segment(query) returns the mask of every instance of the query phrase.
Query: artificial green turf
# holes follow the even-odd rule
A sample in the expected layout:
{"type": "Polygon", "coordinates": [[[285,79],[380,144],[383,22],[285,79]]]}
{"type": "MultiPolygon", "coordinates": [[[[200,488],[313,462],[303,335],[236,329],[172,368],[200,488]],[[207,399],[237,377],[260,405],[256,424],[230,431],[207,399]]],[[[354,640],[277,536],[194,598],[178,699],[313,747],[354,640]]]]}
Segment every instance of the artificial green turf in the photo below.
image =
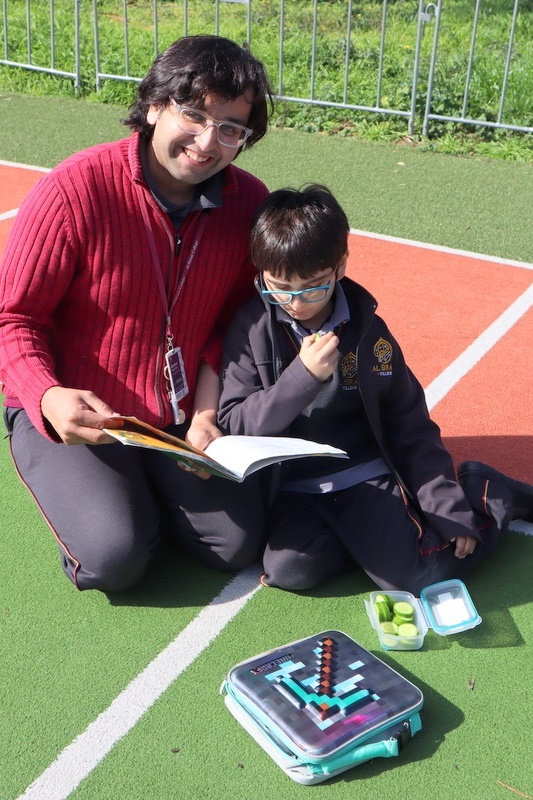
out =
{"type": "MultiPolygon", "coordinates": [[[[479,158],[469,158],[423,152],[412,146],[368,142],[347,138],[274,129],[252,149],[239,156],[237,163],[263,179],[271,189],[318,181],[330,186],[346,210],[353,228],[533,263],[533,227],[526,222],[533,203],[533,165],[479,158]]],[[[119,121],[127,112],[124,108],[65,98],[0,95],[0,117],[2,121],[2,140],[0,144],[0,159],[50,167],[77,150],[94,143],[117,139],[130,133],[119,121]]]]}
{"type": "Polygon", "coordinates": [[[116,796],[168,800],[175,798],[257,800],[304,798],[309,795],[344,800],[356,796],[362,800],[398,800],[407,797],[447,800],[454,798],[498,800],[508,795],[497,780],[528,794],[533,790],[530,760],[530,696],[531,648],[525,645],[533,637],[533,621],[529,593],[533,551],[530,539],[510,533],[498,553],[469,582],[469,587],[484,622],[475,630],[445,639],[429,632],[422,651],[384,654],[367,619],[362,600],[373,587],[367,579],[356,572],[331,582],[317,592],[296,595],[263,588],[204,654],[169,689],[150,712],[71,796],[77,800],[104,800],[116,796]],[[425,696],[422,730],[398,759],[375,760],[313,789],[292,783],[230,715],[218,693],[221,681],[234,663],[274,647],[329,628],[340,629],[350,634],[421,688],[425,696]]]}
{"type": "Polygon", "coordinates": [[[0,798],[7,800],[23,790],[116,696],[188,623],[216,595],[227,581],[227,576],[196,564],[169,545],[163,548],[145,580],[129,593],[108,596],[98,592],[78,592],[63,576],[54,539],[30,497],[16,475],[8,453],[7,440],[0,441],[0,517],[2,529],[2,562],[0,582],[1,613],[0,624],[0,706],[2,719],[8,723],[0,725],[0,798]]]}
{"type": "Polygon", "coordinates": [[[527,210],[533,203],[533,165],[426,153],[410,146],[367,142],[287,131],[275,130],[240,160],[240,164],[264,179],[271,189],[287,185],[297,187],[307,182],[321,182],[330,186],[347,212],[352,228],[517,260],[533,262],[533,227],[524,224],[527,210]]]}
{"type": "MultiPolygon", "coordinates": [[[[356,791],[360,800],[396,800],[407,795],[426,799],[429,784],[433,800],[480,797],[496,800],[506,796],[498,780],[527,794],[532,792],[529,739],[531,690],[530,685],[533,615],[529,588],[533,562],[532,539],[509,533],[496,555],[473,574],[467,584],[484,622],[471,632],[444,639],[429,631],[421,652],[383,653],[365,615],[363,599],[374,586],[357,571],[329,583],[316,592],[298,594],[262,589],[205,653],[165,692],[156,704],[71,796],[77,800],[113,800],[117,797],[168,800],[176,798],[254,800],[304,797],[306,792],[346,800],[356,791]],[[226,711],[217,689],[228,670],[239,660],[329,627],[346,631],[418,685],[424,691],[423,729],[399,759],[365,765],[313,790],[290,782],[226,711]]],[[[3,523],[1,705],[7,724],[0,727],[0,798],[14,799],[97,714],[169,643],[228,580],[166,549],[138,589],[112,600],[99,593],[77,593],[60,573],[55,544],[26,492],[14,476],[4,439],[0,445],[0,467],[3,478],[0,512],[3,523]]]]}
{"type": "Polygon", "coordinates": [[[0,92],[0,118],[2,122],[2,137],[0,145],[0,159],[42,167],[52,167],[76,151],[97,143],[115,140],[127,135],[129,130],[120,124],[120,119],[126,115],[126,109],[116,106],[90,103],[73,99],[57,97],[38,97],[19,95],[9,95],[0,92]]]}

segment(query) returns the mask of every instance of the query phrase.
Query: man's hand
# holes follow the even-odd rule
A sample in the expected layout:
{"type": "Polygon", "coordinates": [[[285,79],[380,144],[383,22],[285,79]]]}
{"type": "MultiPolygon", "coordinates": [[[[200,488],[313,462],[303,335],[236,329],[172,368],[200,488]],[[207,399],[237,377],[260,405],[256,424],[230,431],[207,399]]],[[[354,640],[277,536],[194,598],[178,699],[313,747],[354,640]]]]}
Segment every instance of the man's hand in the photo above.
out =
{"type": "Polygon", "coordinates": [[[455,549],[454,553],[455,557],[462,559],[473,553],[477,546],[478,542],[474,537],[466,536],[464,537],[458,536],[450,541],[455,544],[455,549]]]}
{"type": "Polygon", "coordinates": [[[102,431],[102,428],[121,428],[122,422],[114,418],[115,412],[92,392],[87,390],[72,389],[56,386],[46,390],[41,400],[41,410],[44,417],[62,441],[67,445],[86,444],[101,444],[114,442],[114,439],[102,431]]]}
{"type": "Polygon", "coordinates": [[[328,332],[321,336],[317,334],[312,334],[303,339],[299,355],[306,368],[318,380],[322,382],[326,381],[334,372],[338,361],[339,355],[338,347],[339,341],[338,337],[332,332],[328,332]]]}

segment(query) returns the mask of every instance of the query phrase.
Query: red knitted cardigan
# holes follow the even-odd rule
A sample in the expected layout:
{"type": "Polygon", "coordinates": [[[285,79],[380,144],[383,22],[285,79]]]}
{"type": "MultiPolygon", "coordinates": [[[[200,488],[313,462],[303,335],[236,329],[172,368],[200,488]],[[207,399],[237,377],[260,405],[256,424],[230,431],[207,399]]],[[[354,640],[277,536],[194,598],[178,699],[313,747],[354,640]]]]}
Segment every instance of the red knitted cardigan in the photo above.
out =
{"type": "Polygon", "coordinates": [[[25,200],[17,216],[6,247],[0,272],[0,373],[6,405],[23,406],[37,430],[49,437],[39,406],[45,390],[56,385],[91,390],[117,412],[138,417],[160,428],[173,422],[163,375],[165,346],[165,315],[141,207],[142,192],[161,267],[170,287],[172,333],[182,350],[190,391],[180,404],[189,417],[199,364],[206,360],[216,372],[220,366],[221,338],[233,314],[253,293],[253,268],[250,260],[248,240],[252,216],[268,192],[262,182],[232,164],[223,171],[223,207],[191,213],[186,222],[177,256],[172,225],[152,197],[143,178],[139,157],[139,135],[135,134],[118,142],[96,146],[72,156],[40,180],[25,200]],[[194,255],[177,301],[176,291],[187,260],[194,249],[194,255]],[[206,224],[199,221],[207,214],[206,224]]]}

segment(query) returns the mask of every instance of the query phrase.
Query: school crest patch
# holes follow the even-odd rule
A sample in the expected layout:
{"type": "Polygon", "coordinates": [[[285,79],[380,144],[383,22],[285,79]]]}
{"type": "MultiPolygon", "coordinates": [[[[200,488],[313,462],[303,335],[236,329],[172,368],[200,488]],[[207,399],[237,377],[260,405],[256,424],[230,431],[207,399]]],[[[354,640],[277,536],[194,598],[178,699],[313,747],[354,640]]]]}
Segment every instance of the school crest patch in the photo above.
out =
{"type": "Polygon", "coordinates": [[[384,376],[388,376],[392,375],[392,363],[393,349],[391,343],[381,337],[377,341],[374,346],[373,352],[377,362],[373,367],[373,371],[379,373],[384,376]]]}
{"type": "Polygon", "coordinates": [[[345,390],[352,390],[358,388],[357,373],[357,362],[355,353],[350,352],[342,358],[340,366],[341,378],[341,388],[345,390]]]}

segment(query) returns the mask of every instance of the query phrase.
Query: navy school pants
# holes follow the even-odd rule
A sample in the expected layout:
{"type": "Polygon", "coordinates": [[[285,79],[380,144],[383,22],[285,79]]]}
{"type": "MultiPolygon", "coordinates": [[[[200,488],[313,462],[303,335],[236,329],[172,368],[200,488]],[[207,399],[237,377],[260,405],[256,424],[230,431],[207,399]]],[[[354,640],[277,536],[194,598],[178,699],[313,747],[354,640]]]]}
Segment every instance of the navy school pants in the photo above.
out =
{"type": "Polygon", "coordinates": [[[287,492],[279,496],[271,512],[268,541],[264,555],[264,583],[290,590],[308,589],[356,564],[383,590],[407,590],[418,596],[422,588],[432,583],[451,578],[461,578],[496,545],[512,514],[512,495],[505,487],[492,484],[488,499],[489,518],[483,503],[483,481],[479,480],[479,487],[465,486],[464,491],[473,510],[482,539],[472,555],[459,559],[454,556],[454,544],[448,545],[431,526],[420,520],[413,508],[407,506],[393,475],[386,475],[337,492],[319,495],[287,492]]]}

